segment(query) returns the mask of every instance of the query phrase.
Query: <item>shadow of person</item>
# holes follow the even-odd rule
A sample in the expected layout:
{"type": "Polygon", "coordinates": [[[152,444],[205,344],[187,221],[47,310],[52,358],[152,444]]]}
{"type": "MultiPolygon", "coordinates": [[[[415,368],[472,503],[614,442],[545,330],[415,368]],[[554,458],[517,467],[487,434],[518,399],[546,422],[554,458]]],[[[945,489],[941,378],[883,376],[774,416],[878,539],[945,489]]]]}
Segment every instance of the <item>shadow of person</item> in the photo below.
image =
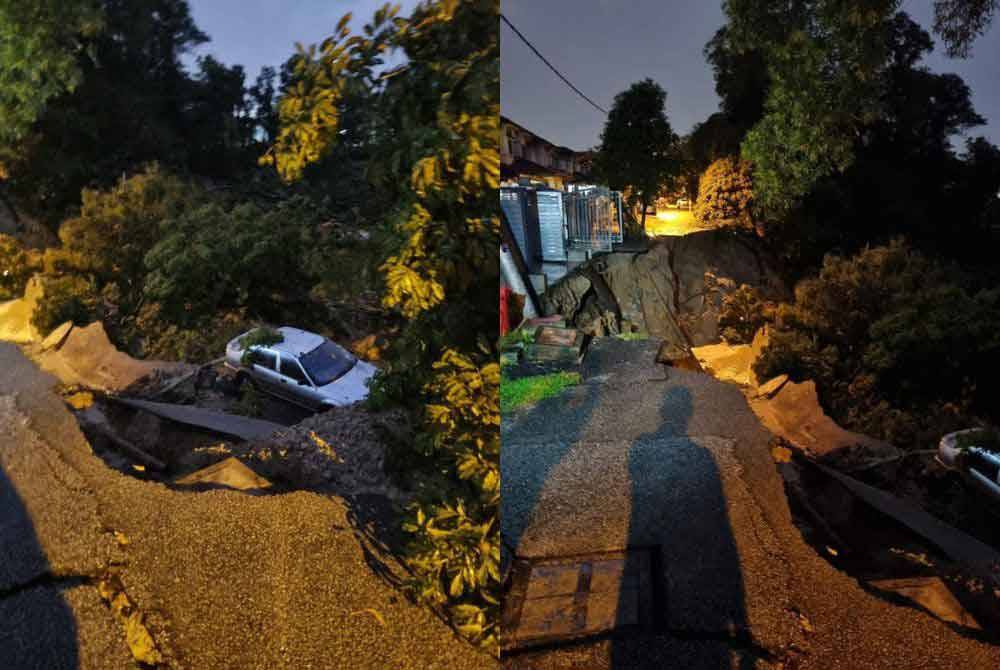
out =
{"type": "Polygon", "coordinates": [[[721,460],[726,460],[731,441],[715,437],[691,437],[688,432],[694,410],[690,391],[679,381],[670,381],[662,398],[659,427],[633,440],[628,451],[631,514],[627,534],[628,558],[619,584],[617,622],[620,627],[612,637],[609,667],[621,670],[643,668],[730,668],[730,643],[745,639],[748,631],[741,566],[727,507],[721,460]],[[640,573],[645,564],[651,574],[644,578],[640,573]]]}
{"type": "MultiPolygon", "coordinates": [[[[6,472],[0,457],[0,668],[7,670],[74,670],[80,666],[76,622],[61,590],[80,583],[71,579],[54,583],[49,580],[50,566],[44,551],[39,543],[31,516],[6,472]]],[[[0,450],[10,447],[0,444],[0,450]]]]}
{"type": "Polygon", "coordinates": [[[571,391],[539,402],[533,407],[517,417],[516,438],[502,432],[501,463],[501,516],[502,574],[506,574],[521,545],[522,536],[531,524],[543,490],[552,473],[578,441],[582,438],[604,390],[599,384],[584,383],[571,391]],[[531,443],[528,448],[516,450],[509,448],[510,440],[522,441],[524,436],[530,436],[531,443]],[[513,463],[514,458],[529,459],[530,463],[513,463]],[[557,412],[561,420],[552,421],[557,412]]]}

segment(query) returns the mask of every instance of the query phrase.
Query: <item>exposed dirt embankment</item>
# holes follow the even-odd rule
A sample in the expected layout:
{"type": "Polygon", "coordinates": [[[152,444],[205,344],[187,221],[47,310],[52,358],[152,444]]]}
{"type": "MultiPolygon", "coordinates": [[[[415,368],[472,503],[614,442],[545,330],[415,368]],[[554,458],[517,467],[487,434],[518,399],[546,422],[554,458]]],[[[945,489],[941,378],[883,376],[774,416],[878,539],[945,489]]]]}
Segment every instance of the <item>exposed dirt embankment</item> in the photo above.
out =
{"type": "Polygon", "coordinates": [[[617,252],[597,257],[575,269],[548,291],[542,299],[546,312],[562,314],[575,326],[588,333],[598,335],[619,332],[643,332],[682,349],[713,343],[719,341],[718,318],[723,298],[744,283],[755,288],[766,298],[776,300],[788,297],[788,290],[777,273],[765,259],[765,254],[751,241],[724,230],[710,230],[679,237],[655,239],[645,252],[617,252]]]}

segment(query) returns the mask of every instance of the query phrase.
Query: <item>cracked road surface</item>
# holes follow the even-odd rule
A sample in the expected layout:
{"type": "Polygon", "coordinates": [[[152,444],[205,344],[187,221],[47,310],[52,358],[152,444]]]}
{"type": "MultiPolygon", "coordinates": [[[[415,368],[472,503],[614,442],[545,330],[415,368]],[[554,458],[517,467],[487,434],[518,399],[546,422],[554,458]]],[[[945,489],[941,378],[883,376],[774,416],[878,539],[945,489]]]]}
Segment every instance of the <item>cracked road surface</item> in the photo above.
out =
{"type": "Polygon", "coordinates": [[[959,635],[946,625],[917,610],[889,603],[867,592],[816,554],[793,524],[781,480],[769,453],[770,434],[759,424],[738,388],[705,375],[674,369],[665,381],[664,368],[654,363],[658,343],[598,339],[584,364],[584,384],[502,420],[502,539],[520,560],[623,550],[628,547],[655,547],[659,553],[662,590],[657,630],[594,638],[578,643],[507,655],[503,665],[516,669],[783,667],[810,668],[1000,668],[1000,648],[959,635]]]}
{"type": "Polygon", "coordinates": [[[13,345],[0,342],[0,669],[17,670],[24,668],[112,670],[135,667],[122,629],[98,595],[95,580],[111,566],[121,566],[120,580],[130,601],[136,604],[165,659],[161,667],[213,670],[219,668],[437,668],[495,668],[496,661],[469,648],[429,611],[409,603],[375,568],[393,571],[390,558],[358,537],[359,518],[375,519],[372,509],[334,497],[304,492],[258,497],[222,490],[189,493],[114,472],[92,453],[73,417],[52,389],[56,379],[40,371],[13,345]]]}

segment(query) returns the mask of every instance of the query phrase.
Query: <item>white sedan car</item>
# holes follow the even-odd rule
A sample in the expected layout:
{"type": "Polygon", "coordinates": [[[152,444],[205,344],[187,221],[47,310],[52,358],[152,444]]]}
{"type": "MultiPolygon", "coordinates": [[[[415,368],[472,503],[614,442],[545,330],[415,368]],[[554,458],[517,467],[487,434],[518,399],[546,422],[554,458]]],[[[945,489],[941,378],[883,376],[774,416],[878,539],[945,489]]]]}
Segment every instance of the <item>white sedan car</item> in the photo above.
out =
{"type": "Polygon", "coordinates": [[[283,338],[282,342],[266,345],[253,345],[246,356],[241,340],[250,333],[237,336],[227,344],[225,365],[236,372],[239,383],[249,382],[262,391],[312,410],[321,410],[336,406],[346,406],[365,399],[369,392],[368,384],[377,371],[373,365],[358,359],[351,353],[323,336],[292,327],[281,327],[276,330],[283,338]]]}

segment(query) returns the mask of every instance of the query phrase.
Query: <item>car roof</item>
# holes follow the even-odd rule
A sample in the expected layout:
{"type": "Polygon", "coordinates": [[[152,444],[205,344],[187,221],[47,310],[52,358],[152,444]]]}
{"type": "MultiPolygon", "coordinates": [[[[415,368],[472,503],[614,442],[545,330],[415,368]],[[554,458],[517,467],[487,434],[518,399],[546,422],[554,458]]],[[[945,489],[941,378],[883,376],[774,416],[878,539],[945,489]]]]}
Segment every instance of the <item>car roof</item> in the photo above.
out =
{"type": "Polygon", "coordinates": [[[283,341],[270,346],[271,349],[297,356],[307,353],[315,349],[325,341],[324,337],[315,333],[299,329],[292,327],[284,326],[277,329],[284,337],[283,341]]]}

